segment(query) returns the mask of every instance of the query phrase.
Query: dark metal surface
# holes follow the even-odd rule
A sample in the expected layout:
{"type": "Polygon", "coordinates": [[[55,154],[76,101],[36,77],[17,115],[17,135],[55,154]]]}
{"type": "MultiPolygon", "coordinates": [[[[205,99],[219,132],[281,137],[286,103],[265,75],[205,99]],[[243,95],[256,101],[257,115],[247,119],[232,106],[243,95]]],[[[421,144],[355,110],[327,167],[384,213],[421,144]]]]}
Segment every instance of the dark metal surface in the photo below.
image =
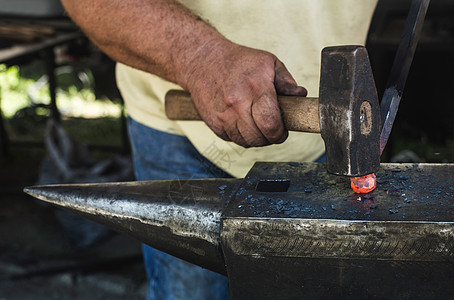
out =
{"type": "Polygon", "coordinates": [[[322,52],[319,110],[321,134],[325,142],[327,163],[326,164],[328,172],[339,175],[354,176],[361,176],[375,172],[379,169],[380,163],[379,143],[380,127],[380,119],[378,98],[366,48],[359,46],[326,47],[322,52]]]}
{"type": "Polygon", "coordinates": [[[377,179],[377,188],[372,192],[365,194],[356,194],[350,187],[350,182],[349,178],[327,174],[322,163],[256,163],[245,178],[233,201],[227,207],[223,214],[231,217],[252,218],[295,218],[321,220],[319,219],[410,222],[411,221],[426,221],[449,222],[454,220],[454,164],[381,164],[381,170],[376,173],[377,179]],[[257,192],[257,186],[268,182],[274,184],[278,182],[285,182],[288,186],[287,192],[257,192]]]}
{"type": "Polygon", "coordinates": [[[370,194],[356,194],[349,188],[349,178],[327,174],[324,164],[308,163],[256,163],[245,179],[167,181],[49,186],[28,188],[26,192],[41,199],[77,212],[114,229],[128,234],[156,248],[229,277],[231,295],[233,299],[372,298],[391,299],[426,298],[449,298],[454,292],[454,164],[383,164],[377,175],[378,187],[370,194]]]}
{"type": "Polygon", "coordinates": [[[378,187],[370,194],[356,194],[350,189],[348,178],[326,174],[323,164],[309,164],[285,163],[279,164],[257,163],[243,181],[235,197],[223,212],[221,232],[222,243],[233,299],[316,299],[375,298],[384,299],[443,298],[450,297],[454,291],[454,165],[441,165],[383,164],[377,175],[378,187]],[[269,189],[263,190],[269,182],[269,189]]]}
{"type": "Polygon", "coordinates": [[[409,71],[420,35],[430,0],[413,0],[410,9],[406,22],[404,30],[392,67],[391,71],[383,96],[380,107],[382,122],[382,129],[380,137],[380,153],[382,153],[387,143],[398,109],[409,71]]]}
{"type": "Polygon", "coordinates": [[[226,274],[223,258],[221,254],[219,233],[220,216],[227,200],[231,198],[241,180],[233,179],[210,179],[202,180],[157,181],[90,184],[42,186],[26,188],[25,191],[41,200],[57,205],[109,227],[117,231],[131,236],[157,249],[222,274],[226,274]]]}

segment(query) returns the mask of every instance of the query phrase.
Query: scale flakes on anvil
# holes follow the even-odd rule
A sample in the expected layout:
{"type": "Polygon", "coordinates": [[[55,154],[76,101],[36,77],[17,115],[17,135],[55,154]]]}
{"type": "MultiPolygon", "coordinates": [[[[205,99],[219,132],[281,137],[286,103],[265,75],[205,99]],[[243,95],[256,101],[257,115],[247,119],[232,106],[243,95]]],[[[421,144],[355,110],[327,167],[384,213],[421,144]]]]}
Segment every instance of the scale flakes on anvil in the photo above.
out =
{"type": "Polygon", "coordinates": [[[303,296],[309,298],[447,298],[454,294],[454,164],[383,164],[377,175],[377,189],[367,194],[356,194],[348,186],[348,178],[327,174],[324,164],[310,163],[257,163],[244,179],[228,179],[138,182],[47,186],[26,188],[26,192],[42,200],[64,207],[133,237],[155,248],[222,274],[228,275],[232,299],[299,299],[303,296]]]}

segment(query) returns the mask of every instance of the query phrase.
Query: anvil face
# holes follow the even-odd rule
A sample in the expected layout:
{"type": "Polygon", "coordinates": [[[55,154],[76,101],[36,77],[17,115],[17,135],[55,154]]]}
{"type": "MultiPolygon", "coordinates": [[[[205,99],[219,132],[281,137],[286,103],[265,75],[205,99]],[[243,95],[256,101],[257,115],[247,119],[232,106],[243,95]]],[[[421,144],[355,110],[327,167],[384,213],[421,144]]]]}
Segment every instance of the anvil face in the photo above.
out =
{"type": "Polygon", "coordinates": [[[259,163],[254,166],[240,186],[235,196],[228,204],[222,215],[221,238],[230,283],[233,299],[276,299],[285,295],[285,299],[314,298],[376,297],[391,298],[436,297],[450,295],[454,292],[454,169],[452,165],[436,165],[384,164],[377,175],[378,183],[377,189],[368,194],[356,194],[351,190],[348,178],[328,174],[322,164],[271,163],[259,163]]]}
{"type": "Polygon", "coordinates": [[[377,188],[369,194],[355,194],[350,186],[350,181],[348,177],[332,175],[326,172],[325,165],[320,163],[261,163],[255,164],[244,179],[234,198],[224,211],[224,217],[235,218],[284,218],[354,220],[383,221],[428,221],[449,222],[454,220],[454,165],[444,164],[382,164],[381,169],[377,174],[377,188]]]}

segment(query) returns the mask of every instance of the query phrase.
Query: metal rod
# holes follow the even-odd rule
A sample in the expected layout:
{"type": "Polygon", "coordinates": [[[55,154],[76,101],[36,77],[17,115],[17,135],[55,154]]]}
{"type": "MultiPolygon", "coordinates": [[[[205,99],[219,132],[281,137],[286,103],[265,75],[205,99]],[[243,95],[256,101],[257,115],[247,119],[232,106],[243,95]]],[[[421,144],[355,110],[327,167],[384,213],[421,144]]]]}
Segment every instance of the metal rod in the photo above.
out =
{"type": "Polygon", "coordinates": [[[430,0],[413,0],[410,9],[394,61],[381,103],[381,107],[382,129],[380,137],[380,153],[382,154],[388,140],[394,122],[405,85],[422,29],[425,17],[430,0]]]}

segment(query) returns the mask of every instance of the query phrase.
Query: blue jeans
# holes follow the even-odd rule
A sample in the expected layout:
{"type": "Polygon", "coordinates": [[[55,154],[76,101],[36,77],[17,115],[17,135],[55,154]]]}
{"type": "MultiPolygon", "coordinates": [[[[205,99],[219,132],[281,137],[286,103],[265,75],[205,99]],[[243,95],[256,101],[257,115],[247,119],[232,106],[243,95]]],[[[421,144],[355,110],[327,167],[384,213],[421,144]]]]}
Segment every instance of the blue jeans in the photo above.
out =
{"type": "MultiPolygon", "coordinates": [[[[212,164],[195,149],[187,138],[155,130],[139,123],[129,118],[128,127],[136,178],[140,180],[153,180],[211,178],[225,178],[231,176],[212,164]]],[[[149,281],[148,299],[229,299],[228,286],[228,281],[227,277],[186,262],[163,252],[154,249],[143,244],[143,250],[145,265],[149,281]]]]}

